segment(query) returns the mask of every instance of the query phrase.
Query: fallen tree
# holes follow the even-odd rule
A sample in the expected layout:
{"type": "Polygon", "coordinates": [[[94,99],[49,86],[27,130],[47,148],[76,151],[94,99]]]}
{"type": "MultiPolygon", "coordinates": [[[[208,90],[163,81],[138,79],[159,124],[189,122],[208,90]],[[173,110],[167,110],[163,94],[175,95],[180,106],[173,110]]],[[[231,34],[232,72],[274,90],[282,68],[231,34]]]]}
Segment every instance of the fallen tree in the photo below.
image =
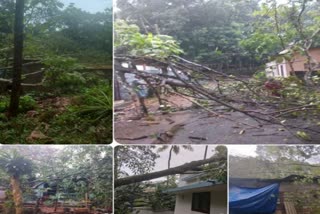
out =
{"type": "Polygon", "coordinates": [[[180,174],[192,169],[196,167],[211,163],[217,162],[226,161],[227,157],[223,155],[217,155],[207,159],[195,161],[194,161],[175,167],[160,171],[144,174],[140,175],[128,176],[129,177],[115,179],[114,184],[115,188],[120,186],[127,185],[134,183],[145,181],[170,175],[180,174]]]}
{"type": "MultiPolygon", "coordinates": [[[[282,88],[286,94],[279,96],[269,96],[263,82],[248,80],[224,73],[203,65],[192,62],[178,56],[171,56],[166,59],[159,59],[147,57],[142,57],[123,55],[115,56],[115,71],[119,81],[124,85],[130,89],[130,85],[125,78],[125,73],[130,73],[139,77],[145,81],[149,88],[153,90],[159,101],[159,105],[165,104],[165,99],[160,96],[159,91],[166,91],[194,99],[205,100],[211,101],[225,107],[231,111],[239,112],[256,121],[259,125],[247,124],[259,129],[268,124],[274,124],[279,126],[288,131],[302,140],[311,140],[308,133],[319,136],[320,132],[316,127],[317,122],[302,127],[295,124],[286,123],[286,116],[291,114],[310,114],[319,115],[319,107],[320,97],[317,96],[318,93],[316,88],[305,88],[306,91],[300,90],[301,95],[290,97],[291,91],[286,92],[287,88],[282,88]],[[139,70],[137,65],[146,65],[158,68],[162,72],[154,73],[150,73],[145,70],[139,70]],[[170,76],[169,72],[173,73],[170,76]]],[[[204,108],[212,113],[212,109],[204,108]]]]}

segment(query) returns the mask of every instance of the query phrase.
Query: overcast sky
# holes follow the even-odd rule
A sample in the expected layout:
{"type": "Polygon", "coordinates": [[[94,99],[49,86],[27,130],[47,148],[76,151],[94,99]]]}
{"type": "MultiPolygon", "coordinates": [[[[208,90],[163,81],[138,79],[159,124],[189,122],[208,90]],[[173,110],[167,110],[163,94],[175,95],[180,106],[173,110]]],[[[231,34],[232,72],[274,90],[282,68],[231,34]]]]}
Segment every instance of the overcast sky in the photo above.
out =
{"type": "Polygon", "coordinates": [[[81,9],[92,13],[101,12],[105,10],[107,8],[111,8],[112,6],[112,0],[60,0],[66,5],[64,6],[68,6],[70,3],[74,3],[76,7],[82,8],[81,9]]]}
{"type": "MultiPolygon", "coordinates": [[[[182,146],[181,145],[180,152],[178,155],[173,154],[171,162],[171,167],[173,167],[181,165],[195,160],[199,160],[203,159],[205,150],[205,146],[203,145],[192,145],[193,151],[189,151],[182,148],[182,146]]],[[[168,149],[163,152],[159,153],[160,157],[156,161],[156,165],[154,171],[157,171],[167,169],[168,167],[169,149],[168,149]]],[[[208,154],[207,157],[211,157],[214,152],[214,150],[215,146],[209,146],[208,150],[208,154]]]]}
{"type": "MultiPolygon", "coordinates": [[[[180,147],[180,151],[178,155],[174,154],[172,156],[171,163],[171,167],[179,166],[192,161],[197,160],[202,160],[204,156],[205,149],[205,145],[192,145],[193,151],[186,150],[180,147]]],[[[168,168],[168,162],[169,152],[170,146],[168,146],[168,149],[163,152],[157,153],[161,156],[157,159],[156,160],[156,164],[152,172],[164,170],[168,168]]],[[[209,146],[208,149],[207,158],[211,157],[214,154],[214,150],[216,146],[209,146]]],[[[165,177],[164,177],[152,180],[153,181],[165,180],[167,178],[165,177]]],[[[124,170],[131,174],[130,170],[126,167],[124,170]]],[[[162,146],[158,146],[153,150],[157,152],[157,149],[162,146]]]]}
{"type": "Polygon", "coordinates": [[[256,145],[231,145],[233,146],[228,146],[229,155],[238,156],[243,156],[241,157],[250,156],[255,157],[257,156],[256,151],[256,145]]]}

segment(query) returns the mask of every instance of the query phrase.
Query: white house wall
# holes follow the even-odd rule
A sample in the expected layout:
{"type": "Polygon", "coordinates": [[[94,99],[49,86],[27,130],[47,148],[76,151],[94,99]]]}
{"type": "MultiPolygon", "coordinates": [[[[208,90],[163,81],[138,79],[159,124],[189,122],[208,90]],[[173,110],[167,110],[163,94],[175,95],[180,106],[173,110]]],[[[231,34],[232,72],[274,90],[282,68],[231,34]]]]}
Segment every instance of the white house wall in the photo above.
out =
{"type": "Polygon", "coordinates": [[[289,74],[287,70],[286,62],[284,60],[282,63],[278,64],[277,75],[274,76],[276,77],[289,77],[289,74]]]}
{"type": "MultiPolygon", "coordinates": [[[[211,191],[211,197],[210,195],[211,200],[210,207],[210,214],[227,214],[227,190],[223,191],[211,191]]],[[[176,199],[176,204],[174,214],[201,214],[201,212],[192,211],[192,192],[185,192],[187,193],[183,193],[177,194],[176,199]]]]}
{"type": "Polygon", "coordinates": [[[210,214],[227,214],[227,190],[223,191],[215,192],[217,191],[211,192],[211,199],[210,214]]]}
{"type": "Polygon", "coordinates": [[[176,202],[174,214],[194,214],[199,213],[201,212],[196,212],[191,210],[192,204],[192,193],[188,193],[190,192],[186,193],[177,194],[176,198],[176,202]]]}
{"type": "Polygon", "coordinates": [[[277,65],[276,61],[273,61],[266,64],[266,76],[269,77],[274,77],[277,73],[277,65]]]}
{"type": "Polygon", "coordinates": [[[288,77],[290,76],[288,71],[287,68],[286,62],[284,60],[282,63],[278,63],[275,61],[273,61],[266,64],[266,76],[269,77],[288,77]]]}

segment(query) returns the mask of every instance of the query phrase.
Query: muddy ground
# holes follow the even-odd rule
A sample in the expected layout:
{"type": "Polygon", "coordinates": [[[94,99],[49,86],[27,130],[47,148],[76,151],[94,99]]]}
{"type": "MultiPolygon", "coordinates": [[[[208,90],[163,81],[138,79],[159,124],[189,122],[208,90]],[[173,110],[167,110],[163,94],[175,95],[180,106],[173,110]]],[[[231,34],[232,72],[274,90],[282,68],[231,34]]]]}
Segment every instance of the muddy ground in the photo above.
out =
{"type": "MultiPolygon", "coordinates": [[[[115,121],[114,125],[115,133],[115,139],[118,143],[127,144],[217,144],[289,144],[312,143],[320,142],[320,136],[312,136],[312,141],[306,141],[298,138],[294,135],[297,130],[286,131],[281,125],[265,124],[261,127],[258,126],[258,122],[238,112],[231,112],[220,106],[209,107],[219,114],[215,115],[201,108],[195,106],[189,101],[177,96],[172,96],[167,98],[171,106],[171,110],[166,113],[159,109],[159,105],[156,99],[152,98],[146,101],[150,114],[147,118],[139,116],[138,107],[138,103],[120,101],[115,103],[115,121]]],[[[302,127],[307,125],[306,121],[291,120],[291,123],[298,124],[302,127]]]]}

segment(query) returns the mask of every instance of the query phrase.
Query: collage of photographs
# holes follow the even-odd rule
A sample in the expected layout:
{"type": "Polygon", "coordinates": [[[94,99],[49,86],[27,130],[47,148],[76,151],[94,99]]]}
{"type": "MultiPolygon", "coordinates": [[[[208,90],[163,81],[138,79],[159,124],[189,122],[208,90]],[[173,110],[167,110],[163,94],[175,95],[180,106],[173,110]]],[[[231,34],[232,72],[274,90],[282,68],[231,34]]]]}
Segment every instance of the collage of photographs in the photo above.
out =
{"type": "Polygon", "coordinates": [[[0,0],[0,214],[251,214],[320,214],[320,0],[18,0],[0,0]]]}

